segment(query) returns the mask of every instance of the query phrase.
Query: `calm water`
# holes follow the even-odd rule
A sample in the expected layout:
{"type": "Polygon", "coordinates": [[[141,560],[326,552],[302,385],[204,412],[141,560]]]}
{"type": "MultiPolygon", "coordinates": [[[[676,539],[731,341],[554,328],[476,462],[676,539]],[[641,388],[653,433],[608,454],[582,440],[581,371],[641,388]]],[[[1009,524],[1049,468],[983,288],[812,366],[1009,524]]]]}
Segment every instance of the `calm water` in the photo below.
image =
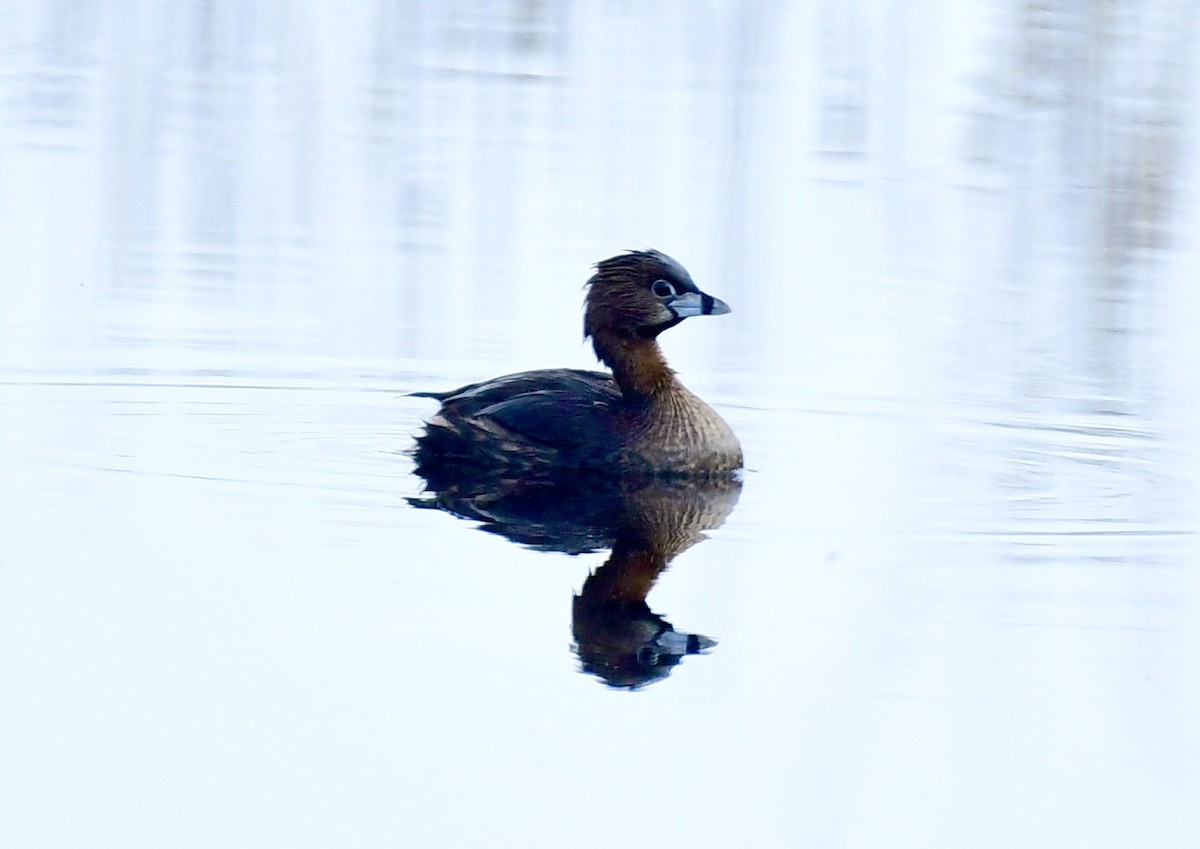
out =
{"type": "Polygon", "coordinates": [[[15,847],[612,846],[1184,847],[1200,843],[1200,516],[1195,479],[1200,466],[1200,203],[1195,4],[953,3],[511,3],[12,3],[0,5],[0,706],[0,843],[15,847]],[[433,404],[405,395],[535,366],[592,366],[580,336],[580,296],[592,261],[644,245],[673,253],[733,314],[688,322],[663,338],[671,363],[739,432],[748,458],[742,490],[708,499],[646,600],[654,616],[719,643],[634,690],[608,686],[595,674],[584,609],[613,539],[695,495],[632,496],[594,522],[582,554],[532,550],[443,511],[413,507],[424,494],[405,453],[433,404]]]}

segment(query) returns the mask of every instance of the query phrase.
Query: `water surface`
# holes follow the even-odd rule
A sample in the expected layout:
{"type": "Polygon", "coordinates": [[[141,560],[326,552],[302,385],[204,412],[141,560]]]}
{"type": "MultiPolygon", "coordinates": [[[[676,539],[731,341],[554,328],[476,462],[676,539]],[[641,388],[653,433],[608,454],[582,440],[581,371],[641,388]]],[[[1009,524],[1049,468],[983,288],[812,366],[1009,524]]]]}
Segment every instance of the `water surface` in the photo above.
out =
{"type": "Polygon", "coordinates": [[[7,846],[611,845],[613,839],[671,846],[1181,846],[1196,843],[1200,698],[1197,544],[1198,357],[1196,15],[1187,3],[1095,10],[1064,4],[789,4],[400,4],[363,5],[25,4],[5,10],[0,45],[0,544],[0,839],[7,846]],[[408,395],[528,367],[594,365],[580,338],[580,297],[592,261],[646,245],[672,253],[732,315],[686,322],[663,338],[672,365],[740,434],[748,465],[735,506],[658,577],[646,604],[674,627],[718,642],[632,691],[580,670],[573,601],[608,552],[535,551],[441,511],[412,507],[424,494],[406,452],[434,404],[408,395]]]}

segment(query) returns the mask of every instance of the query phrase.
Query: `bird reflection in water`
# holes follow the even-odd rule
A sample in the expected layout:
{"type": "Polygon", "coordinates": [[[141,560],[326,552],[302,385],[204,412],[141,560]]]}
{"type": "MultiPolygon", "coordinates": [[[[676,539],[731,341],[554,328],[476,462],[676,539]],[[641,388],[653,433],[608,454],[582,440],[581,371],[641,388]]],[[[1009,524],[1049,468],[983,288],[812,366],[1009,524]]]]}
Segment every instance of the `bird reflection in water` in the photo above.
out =
{"type": "Polygon", "coordinates": [[[703,635],[679,631],[649,608],[646,599],[658,577],[677,555],[704,539],[704,531],[719,527],[734,508],[742,487],[738,475],[683,477],[585,475],[537,478],[482,473],[478,467],[457,469],[441,465],[434,469],[417,468],[430,495],[409,500],[414,506],[438,509],[481,523],[480,528],[536,550],[581,554],[610,548],[610,557],[587,578],[572,605],[572,627],[576,651],[584,672],[597,676],[611,687],[634,689],[666,677],[685,655],[703,653],[717,642],[703,635]]]}

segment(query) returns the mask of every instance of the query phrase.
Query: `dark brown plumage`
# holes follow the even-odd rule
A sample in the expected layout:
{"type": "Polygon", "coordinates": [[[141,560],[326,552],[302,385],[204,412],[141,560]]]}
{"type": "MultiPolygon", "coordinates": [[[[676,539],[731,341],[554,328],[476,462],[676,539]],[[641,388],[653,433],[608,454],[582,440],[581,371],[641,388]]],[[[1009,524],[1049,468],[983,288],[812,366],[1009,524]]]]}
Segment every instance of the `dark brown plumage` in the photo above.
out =
{"type": "Polygon", "coordinates": [[[443,402],[419,439],[414,453],[420,473],[426,475],[447,464],[536,470],[549,472],[573,470],[661,472],[675,474],[729,473],[742,466],[742,450],[732,431],[709,405],[685,388],[665,362],[656,336],[688,317],[729,313],[726,304],[700,291],[680,264],[660,252],[650,250],[626,253],[600,262],[588,284],[584,323],[585,337],[590,337],[597,356],[613,374],[572,369],[537,370],[504,376],[443,393],[417,393],[443,402]]]}

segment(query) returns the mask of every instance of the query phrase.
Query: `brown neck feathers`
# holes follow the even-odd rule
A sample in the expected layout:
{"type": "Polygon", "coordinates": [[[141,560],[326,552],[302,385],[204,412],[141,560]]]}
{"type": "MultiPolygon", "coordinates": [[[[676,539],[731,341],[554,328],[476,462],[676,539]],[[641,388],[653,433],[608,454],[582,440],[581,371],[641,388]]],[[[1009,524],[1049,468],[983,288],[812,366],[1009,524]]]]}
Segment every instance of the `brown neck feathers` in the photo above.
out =
{"type": "Polygon", "coordinates": [[[603,333],[593,336],[593,344],[597,357],[612,369],[615,380],[625,396],[632,399],[647,399],[669,388],[674,382],[674,373],[667,365],[660,348],[655,340],[621,336],[603,333]]]}

